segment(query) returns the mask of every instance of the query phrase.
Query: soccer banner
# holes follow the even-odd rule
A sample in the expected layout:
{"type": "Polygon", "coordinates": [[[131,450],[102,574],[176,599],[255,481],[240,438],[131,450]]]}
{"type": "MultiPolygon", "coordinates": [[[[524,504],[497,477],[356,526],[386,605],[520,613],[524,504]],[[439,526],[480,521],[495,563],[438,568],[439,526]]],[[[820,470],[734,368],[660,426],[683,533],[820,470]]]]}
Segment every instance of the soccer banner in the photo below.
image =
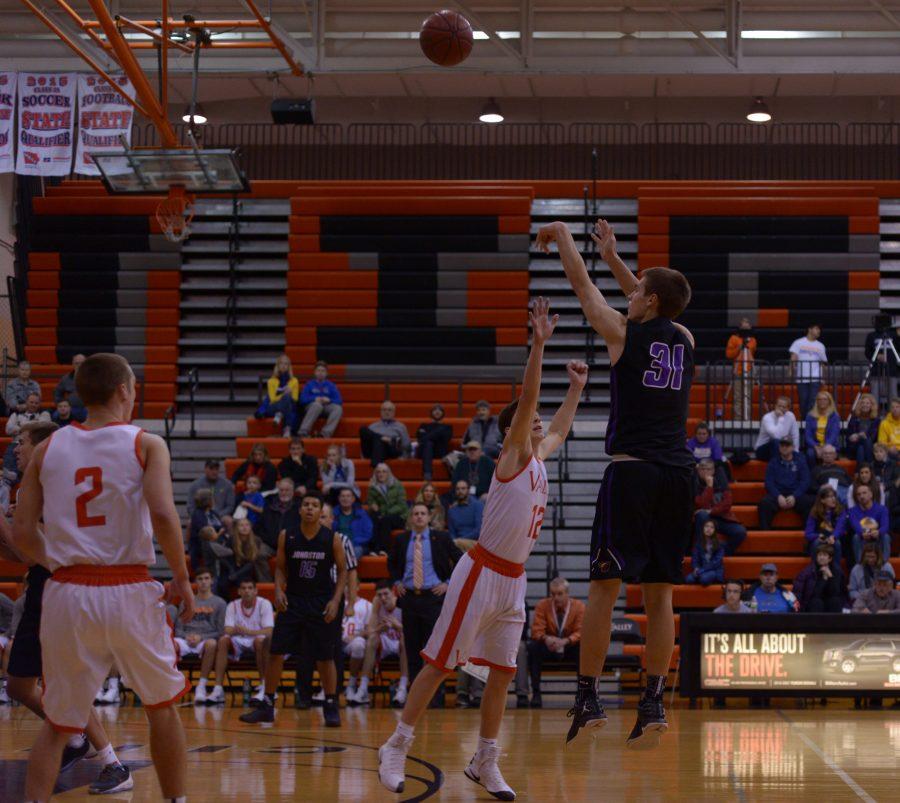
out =
{"type": "Polygon", "coordinates": [[[18,80],[19,109],[18,118],[18,141],[16,173],[24,175],[43,176],[57,176],[70,174],[73,152],[73,129],[75,109],[76,75],[68,73],[43,74],[39,73],[19,73],[18,80]]]}
{"type": "Polygon", "coordinates": [[[15,110],[16,88],[16,72],[0,72],[0,173],[10,172],[14,169],[13,126],[13,118],[15,110]]]}
{"type": "Polygon", "coordinates": [[[96,75],[78,75],[79,127],[74,173],[97,176],[101,174],[89,154],[98,151],[122,151],[120,138],[123,134],[130,146],[133,117],[133,107],[122,95],[134,98],[135,90],[129,79],[123,75],[114,79],[120,89],[116,93],[106,80],[96,75]]]}

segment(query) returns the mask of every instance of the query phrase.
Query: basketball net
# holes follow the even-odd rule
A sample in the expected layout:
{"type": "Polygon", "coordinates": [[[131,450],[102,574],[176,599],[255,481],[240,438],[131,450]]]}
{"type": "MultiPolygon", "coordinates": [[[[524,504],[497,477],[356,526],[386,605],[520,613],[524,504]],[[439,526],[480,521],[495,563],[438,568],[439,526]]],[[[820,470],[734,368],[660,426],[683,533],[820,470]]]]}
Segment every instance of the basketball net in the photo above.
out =
{"type": "Polygon", "coordinates": [[[169,191],[169,195],[160,202],[156,211],[156,218],[166,238],[173,242],[183,242],[190,234],[190,224],[194,215],[193,198],[186,194],[184,187],[173,185],[169,191]]]}

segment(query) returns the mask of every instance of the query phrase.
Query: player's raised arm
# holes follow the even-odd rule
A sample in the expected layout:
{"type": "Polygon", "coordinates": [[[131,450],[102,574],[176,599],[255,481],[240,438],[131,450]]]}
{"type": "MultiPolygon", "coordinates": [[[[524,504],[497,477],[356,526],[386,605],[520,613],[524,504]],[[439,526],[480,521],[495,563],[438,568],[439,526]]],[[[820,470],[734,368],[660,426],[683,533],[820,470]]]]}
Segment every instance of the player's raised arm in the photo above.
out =
{"type": "Polygon", "coordinates": [[[27,467],[17,495],[17,502],[13,522],[11,548],[33,563],[39,563],[43,558],[43,544],[39,533],[39,529],[43,508],[43,494],[40,479],[40,470],[49,441],[49,439],[37,446],[27,467]]]}
{"type": "Polygon", "coordinates": [[[591,235],[592,240],[597,244],[600,255],[609,267],[621,289],[623,293],[627,296],[637,289],[639,282],[637,278],[617,254],[614,228],[604,219],[598,219],[591,235]]]}
{"type": "Polygon", "coordinates": [[[551,421],[546,435],[539,447],[539,458],[545,460],[557,450],[567,438],[572,425],[583,390],[588,378],[589,370],[587,365],[583,361],[573,360],[567,364],[567,372],[570,382],[566,397],[551,421]]]}
{"type": "MultiPolygon", "coordinates": [[[[536,240],[536,246],[548,254],[551,242],[557,243],[561,261],[567,277],[578,298],[585,316],[590,324],[605,340],[612,351],[625,345],[626,320],[624,316],[610,306],[600,291],[591,280],[584,262],[576,246],[570,231],[562,222],[555,222],[540,228],[536,240]]],[[[610,353],[614,362],[620,355],[610,353]]]]}

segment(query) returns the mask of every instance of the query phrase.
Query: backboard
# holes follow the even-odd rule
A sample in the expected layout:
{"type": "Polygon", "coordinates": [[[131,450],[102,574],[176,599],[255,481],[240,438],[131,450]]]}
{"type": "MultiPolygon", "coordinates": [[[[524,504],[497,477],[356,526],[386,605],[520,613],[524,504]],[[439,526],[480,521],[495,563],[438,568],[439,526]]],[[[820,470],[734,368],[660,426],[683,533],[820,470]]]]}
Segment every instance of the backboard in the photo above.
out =
{"type": "Polygon", "coordinates": [[[196,150],[192,149],[167,150],[153,149],[130,149],[116,151],[93,153],[93,158],[101,173],[102,179],[110,193],[168,194],[171,186],[182,186],[185,192],[195,194],[248,192],[250,187],[238,165],[234,151],[229,149],[196,150]]]}

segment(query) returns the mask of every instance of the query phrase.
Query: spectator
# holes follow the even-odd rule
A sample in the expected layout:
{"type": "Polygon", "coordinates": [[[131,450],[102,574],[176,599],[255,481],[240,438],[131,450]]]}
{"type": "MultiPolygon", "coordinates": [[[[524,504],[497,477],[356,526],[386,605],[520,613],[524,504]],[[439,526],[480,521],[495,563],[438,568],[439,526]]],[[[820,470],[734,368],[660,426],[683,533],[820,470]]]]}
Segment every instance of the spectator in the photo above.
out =
{"type": "Polygon", "coordinates": [[[715,436],[711,435],[709,425],[702,421],[697,424],[695,431],[694,436],[687,441],[687,447],[691,452],[696,462],[706,459],[710,459],[716,464],[722,464],[724,461],[722,448],[715,436]]]}
{"type": "Polygon", "coordinates": [[[355,696],[366,651],[367,639],[367,631],[372,605],[369,601],[361,597],[354,596],[348,586],[345,590],[345,603],[343,615],[341,643],[342,658],[349,659],[348,674],[348,684],[346,690],[347,705],[352,705],[355,696]]]}
{"type": "Polygon", "coordinates": [[[187,495],[187,513],[189,517],[193,514],[194,506],[194,500],[198,491],[202,489],[208,489],[213,494],[213,509],[223,522],[226,528],[230,528],[232,521],[232,513],[235,508],[235,493],[234,486],[225,478],[220,476],[220,461],[216,459],[208,459],[205,464],[204,475],[193,481],[188,488],[187,495]]]}
{"type": "Polygon", "coordinates": [[[798,573],[794,581],[793,592],[797,599],[800,611],[814,613],[841,613],[844,604],[843,593],[843,576],[832,546],[820,543],[813,554],[812,562],[798,573]]]}
{"type": "Polygon", "coordinates": [[[38,394],[32,393],[27,396],[23,411],[12,412],[6,423],[6,434],[12,437],[17,436],[22,426],[33,421],[50,422],[51,417],[49,412],[40,410],[40,406],[41,400],[38,394]]]}
{"type": "Polygon", "coordinates": [[[900,374],[900,369],[888,343],[892,342],[894,349],[900,352],[900,326],[891,332],[889,321],[884,321],[887,325],[883,328],[877,328],[878,324],[873,321],[876,326],[866,337],[864,351],[866,360],[871,362],[875,355],[876,347],[880,345],[882,340],[889,341],[884,344],[888,348],[880,347],[877,359],[872,368],[869,383],[873,396],[876,400],[876,412],[882,404],[886,407],[890,399],[896,395],[897,389],[897,378],[900,374]]]}
{"type": "Polygon", "coordinates": [[[218,541],[226,536],[226,529],[221,519],[213,508],[213,496],[211,490],[201,488],[194,496],[194,508],[189,525],[188,553],[191,561],[191,568],[196,572],[205,567],[212,572],[217,561],[209,546],[209,541],[218,541]],[[210,528],[213,534],[212,538],[202,536],[200,531],[205,528],[210,528]]]}
{"type": "Polygon", "coordinates": [[[473,495],[467,480],[461,479],[454,484],[455,502],[449,507],[448,518],[449,532],[457,547],[464,551],[471,549],[477,541],[480,535],[484,506],[480,499],[473,495]]]}
{"type": "Polygon", "coordinates": [[[39,385],[31,376],[31,364],[27,361],[21,361],[18,365],[16,378],[8,382],[5,395],[5,399],[9,414],[25,412],[28,397],[33,394],[37,396],[40,405],[41,389],[39,385]]]}
{"type": "Polygon", "coordinates": [[[900,398],[891,398],[890,411],[881,421],[878,432],[878,442],[884,444],[887,448],[892,458],[896,460],[898,456],[898,449],[900,449],[900,398]]]}
{"type": "Polygon", "coordinates": [[[873,455],[873,459],[871,463],[873,473],[879,480],[886,495],[890,493],[892,485],[895,479],[896,467],[895,461],[891,458],[887,448],[884,444],[875,442],[872,449],[873,455]]]}
{"type": "Polygon", "coordinates": [[[296,407],[299,397],[299,382],[293,374],[291,362],[287,354],[281,354],[277,359],[273,367],[272,375],[267,382],[267,395],[256,412],[256,418],[265,418],[272,417],[277,428],[282,429],[282,437],[288,437],[295,431],[296,417],[296,407]]]}
{"type": "Polygon", "coordinates": [[[335,510],[335,531],[347,537],[352,542],[357,558],[369,553],[374,534],[373,523],[367,512],[363,509],[353,491],[348,488],[342,488],[338,495],[338,506],[335,510]]]}
{"type": "Polygon", "coordinates": [[[247,518],[254,527],[258,523],[265,504],[265,498],[260,491],[261,487],[260,478],[257,476],[248,476],[245,485],[245,491],[237,498],[237,505],[234,518],[247,518]]]}
{"type": "Polygon", "coordinates": [[[478,400],[475,405],[476,413],[472,421],[467,428],[463,437],[463,442],[476,441],[480,443],[485,454],[494,461],[498,458],[501,450],[502,440],[499,429],[497,417],[490,414],[491,408],[490,403],[484,400],[478,400]]]}
{"type": "Polygon", "coordinates": [[[872,587],[861,592],[853,604],[852,612],[867,613],[893,613],[900,612],[900,592],[894,589],[895,582],[894,575],[883,570],[876,573],[874,583],[872,587]]]}
{"type": "Polygon", "coordinates": [[[259,476],[261,483],[261,488],[263,492],[274,490],[279,475],[274,465],[270,462],[267,449],[264,445],[258,443],[253,446],[249,458],[237,468],[230,481],[235,485],[246,480],[248,476],[259,476]]]}
{"type": "Polygon", "coordinates": [[[878,416],[878,406],[874,396],[868,393],[862,393],[854,407],[846,428],[846,445],[845,452],[846,456],[859,462],[872,462],[874,458],[873,449],[877,441],[880,424],[880,420],[878,416]]]}
{"type": "Polygon", "coordinates": [[[695,544],[692,557],[692,571],[685,578],[684,583],[689,584],[699,584],[703,586],[707,586],[713,583],[722,583],[724,579],[724,561],[725,551],[719,540],[714,522],[708,519],[704,524],[700,535],[695,544]]]}
{"type": "Polygon", "coordinates": [[[820,326],[814,324],[808,327],[806,336],[795,340],[790,347],[792,376],[796,380],[799,399],[799,409],[804,417],[812,410],[814,397],[821,386],[822,366],[827,363],[826,349],[819,339],[821,332],[820,326]]]}
{"type": "Polygon", "coordinates": [[[261,701],[264,693],[264,682],[268,652],[268,645],[274,626],[274,611],[271,601],[258,596],[257,582],[251,577],[241,581],[238,591],[239,598],[227,604],[224,620],[224,634],[219,640],[217,645],[215,671],[215,687],[207,699],[207,703],[225,703],[223,684],[228,661],[254,656],[260,680],[254,701],[261,701]]]}
{"type": "Polygon", "coordinates": [[[342,455],[341,447],[335,444],[328,446],[326,457],[321,466],[322,490],[332,504],[336,504],[339,492],[345,488],[350,489],[356,497],[361,496],[360,491],[355,482],[355,467],[353,462],[342,455]]]}
{"type": "Polygon", "coordinates": [[[416,437],[418,454],[422,462],[423,477],[427,481],[431,481],[433,474],[433,460],[445,457],[450,452],[450,443],[452,436],[452,427],[442,422],[445,415],[444,407],[440,404],[434,404],[430,412],[431,420],[419,426],[416,437]]]}
{"type": "Polygon", "coordinates": [[[752,612],[767,613],[788,613],[797,611],[797,602],[795,596],[781,587],[778,580],[777,566],[773,563],[764,563],[761,568],[759,583],[754,586],[750,595],[750,607],[752,612]]]}
{"type": "Polygon", "coordinates": [[[385,400],[381,406],[381,419],[366,427],[361,427],[359,433],[363,458],[369,458],[373,467],[386,460],[401,457],[409,454],[411,450],[411,443],[406,426],[395,418],[396,406],[389,400],[385,400]]]}
{"type": "Polygon", "coordinates": [[[414,681],[423,663],[420,653],[427,641],[440,614],[449,579],[455,565],[462,555],[448,533],[430,529],[428,508],[423,504],[414,504],[413,509],[413,525],[410,531],[402,534],[395,540],[389,560],[389,572],[399,606],[403,612],[403,630],[410,682],[414,681]]]}
{"type": "Polygon", "coordinates": [[[327,363],[319,360],[315,365],[313,378],[305,383],[300,396],[300,403],[303,407],[304,411],[299,433],[301,437],[308,437],[316,421],[322,416],[326,416],[326,423],[322,426],[321,434],[322,438],[332,438],[342,416],[343,410],[343,401],[339,390],[333,382],[327,379],[328,371],[327,363]]]}
{"type": "Polygon", "coordinates": [[[824,485],[819,488],[816,498],[806,522],[805,533],[809,554],[813,557],[820,546],[825,545],[830,546],[834,551],[835,561],[839,564],[842,558],[842,539],[847,527],[847,515],[844,511],[834,488],[830,485],[824,485]]]}
{"type": "Polygon", "coordinates": [[[180,661],[191,655],[197,656],[201,661],[199,681],[195,691],[194,701],[195,705],[206,703],[206,679],[214,664],[218,639],[223,635],[226,603],[223,599],[211,593],[213,578],[210,571],[204,568],[196,572],[197,591],[194,600],[194,616],[187,623],[183,622],[180,615],[183,604],[179,606],[179,615],[175,620],[175,632],[174,639],[180,661]]]}
{"type": "Polygon", "coordinates": [[[76,416],[70,403],[66,398],[57,403],[56,409],[51,415],[51,420],[61,428],[75,422],[82,423],[85,418],[76,416]]]}
{"type": "Polygon", "coordinates": [[[543,664],[548,661],[563,662],[578,664],[579,659],[579,646],[585,610],[584,602],[570,597],[568,580],[558,576],[550,582],[550,597],[540,600],[535,607],[531,630],[531,638],[526,645],[532,692],[530,708],[542,708],[541,679],[543,664]]]}
{"type": "Polygon", "coordinates": [[[406,647],[403,630],[403,613],[397,606],[397,597],[391,587],[390,581],[381,578],[376,584],[376,591],[365,633],[365,653],[360,675],[359,685],[354,694],[352,689],[347,694],[348,705],[366,705],[370,702],[368,691],[369,680],[375,665],[376,657],[381,660],[397,657],[400,665],[400,679],[391,704],[401,706],[405,703],[409,680],[409,673],[406,647]]]}
{"type": "Polygon", "coordinates": [[[865,485],[858,485],[854,492],[855,505],[848,510],[848,521],[853,534],[852,543],[854,558],[859,563],[863,544],[867,542],[877,543],[885,556],[890,556],[891,542],[888,513],[885,506],[875,501],[869,486],[865,485]]]}
{"type": "Polygon", "coordinates": [[[464,444],[465,456],[456,465],[453,471],[451,479],[455,487],[459,481],[466,480],[470,488],[470,492],[475,494],[478,498],[484,500],[489,490],[494,471],[494,461],[482,453],[481,444],[477,441],[469,441],[464,444]]]}
{"type": "Polygon", "coordinates": [[[850,498],[848,502],[848,508],[854,507],[855,492],[856,488],[862,485],[867,486],[871,492],[874,500],[883,504],[884,502],[884,491],[880,482],[874,473],[870,465],[864,463],[858,465],[857,470],[853,478],[850,493],[850,498]]]}
{"type": "Polygon", "coordinates": [[[776,399],[774,409],[763,416],[759,433],[755,447],[755,454],[757,459],[768,461],[778,454],[778,445],[783,438],[789,438],[793,443],[795,449],[799,449],[799,427],[791,409],[791,399],[786,396],[780,396],[776,399]]]}
{"type": "Polygon", "coordinates": [[[833,446],[836,451],[840,444],[841,421],[836,411],[833,397],[826,391],[821,391],[816,395],[815,406],[805,417],[804,439],[808,464],[811,470],[821,458],[822,452],[826,445],[833,446]]]}
{"type": "Polygon", "coordinates": [[[233,552],[233,571],[226,577],[229,587],[238,587],[244,579],[251,578],[259,582],[272,582],[272,577],[268,562],[262,555],[262,545],[261,541],[254,531],[249,519],[241,519],[235,525],[235,530],[231,542],[231,548],[233,552]]]}
{"type": "Polygon", "coordinates": [[[875,578],[879,572],[884,571],[894,577],[894,571],[891,563],[884,558],[880,549],[876,543],[869,542],[864,545],[861,554],[860,561],[852,569],[850,573],[848,593],[851,603],[854,603],[861,593],[873,587],[875,578]]]}
{"type": "Polygon", "coordinates": [[[730,579],[725,581],[723,589],[723,594],[724,602],[713,610],[714,613],[751,613],[751,608],[744,603],[741,598],[743,593],[744,586],[742,580],[730,579]]]}
{"type": "Polygon", "coordinates": [[[752,396],[755,368],[754,363],[757,341],[753,335],[752,324],[749,318],[743,316],[736,331],[730,336],[726,346],[726,356],[733,361],[733,378],[731,387],[733,400],[734,419],[747,421],[752,417],[752,396]]]}
{"type": "Polygon", "coordinates": [[[291,439],[289,447],[289,455],[281,460],[278,466],[278,474],[281,478],[288,477],[294,481],[295,491],[301,497],[306,494],[307,490],[313,490],[317,488],[319,477],[318,464],[314,456],[305,453],[305,447],[301,437],[291,439]]]}
{"type": "Polygon", "coordinates": [[[841,465],[837,461],[837,450],[830,444],[822,447],[822,462],[812,468],[810,490],[815,493],[824,485],[828,485],[836,490],[839,500],[843,504],[847,502],[851,481],[850,477],[841,465]]]}
{"type": "Polygon", "coordinates": [[[717,532],[726,537],[725,555],[734,555],[741,543],[745,540],[747,533],[746,528],[737,520],[732,511],[732,498],[724,472],[717,472],[712,459],[703,459],[697,464],[694,482],[695,528],[695,538],[699,538],[707,521],[712,521],[717,532]]]}
{"type": "MultiPolygon", "coordinates": [[[[431,525],[436,530],[443,530],[447,529],[447,515],[443,505],[438,495],[435,485],[430,482],[426,482],[417,493],[414,503],[423,503],[429,508],[431,525]]],[[[406,529],[410,529],[412,525],[411,506],[405,524],[406,529]]]]}
{"type": "Polygon", "coordinates": [[[70,404],[73,416],[80,422],[86,419],[86,410],[83,403],[78,395],[75,380],[79,368],[86,358],[84,354],[75,354],[72,359],[72,370],[61,378],[55,388],[53,396],[58,409],[61,402],[65,400],[70,404]]]}
{"type": "Polygon", "coordinates": [[[805,519],[814,500],[808,492],[809,482],[809,473],[806,460],[797,457],[794,453],[793,442],[788,436],[779,441],[779,456],[768,463],[765,476],[765,484],[766,496],[758,503],[759,527],[763,530],[770,530],[772,526],[772,519],[777,512],[784,510],[795,510],[805,519]]]}
{"type": "Polygon", "coordinates": [[[282,530],[296,529],[299,525],[299,501],[295,496],[294,482],[289,478],[283,478],[277,482],[277,494],[270,495],[266,500],[260,520],[256,526],[255,530],[262,542],[261,556],[267,559],[276,554],[279,534],[282,530]]]}
{"type": "Polygon", "coordinates": [[[376,468],[368,487],[366,506],[375,526],[376,534],[374,547],[380,551],[388,551],[391,541],[390,537],[392,530],[404,528],[409,509],[406,500],[406,492],[403,485],[396,479],[387,464],[381,462],[376,468]]]}

